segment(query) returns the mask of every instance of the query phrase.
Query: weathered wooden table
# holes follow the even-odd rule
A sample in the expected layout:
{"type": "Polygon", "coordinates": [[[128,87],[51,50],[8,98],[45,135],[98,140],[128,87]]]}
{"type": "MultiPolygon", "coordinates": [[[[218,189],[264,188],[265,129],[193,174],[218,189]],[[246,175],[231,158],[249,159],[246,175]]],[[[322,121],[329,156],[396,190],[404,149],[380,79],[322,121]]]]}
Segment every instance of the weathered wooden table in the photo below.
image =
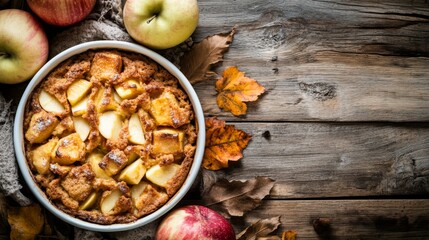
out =
{"type": "Polygon", "coordinates": [[[260,207],[246,214],[244,220],[232,219],[237,232],[259,219],[280,216],[282,224],[278,232],[294,229],[300,238],[319,238],[311,223],[317,218],[330,218],[331,233],[326,238],[347,239],[375,239],[380,238],[429,239],[429,24],[429,2],[423,0],[349,1],[273,0],[265,1],[249,0],[229,1],[199,0],[200,22],[193,38],[196,43],[210,35],[230,31],[235,25],[237,32],[223,63],[215,69],[219,74],[228,66],[236,66],[266,87],[267,91],[260,100],[249,105],[247,116],[238,118],[217,108],[214,81],[201,82],[195,85],[206,116],[217,116],[254,136],[244,153],[244,158],[224,171],[228,179],[250,179],[256,176],[266,176],[276,180],[276,185],[260,207]]]}
{"type": "Polygon", "coordinates": [[[404,0],[370,1],[343,1],[277,0],[263,1],[251,0],[229,1],[200,0],[201,18],[194,40],[199,41],[206,36],[229,31],[234,25],[238,30],[218,72],[233,64],[267,88],[267,93],[257,102],[249,106],[248,114],[240,119],[220,110],[216,104],[214,82],[199,83],[195,87],[207,116],[217,116],[253,135],[253,140],[244,152],[244,159],[226,171],[228,179],[250,179],[257,175],[276,179],[276,184],[268,199],[260,207],[246,215],[246,222],[237,222],[236,227],[240,230],[256,220],[281,215],[281,230],[295,229],[301,239],[318,237],[312,226],[312,220],[322,217],[331,219],[331,238],[343,239],[396,238],[429,238],[429,2],[404,0]]]}

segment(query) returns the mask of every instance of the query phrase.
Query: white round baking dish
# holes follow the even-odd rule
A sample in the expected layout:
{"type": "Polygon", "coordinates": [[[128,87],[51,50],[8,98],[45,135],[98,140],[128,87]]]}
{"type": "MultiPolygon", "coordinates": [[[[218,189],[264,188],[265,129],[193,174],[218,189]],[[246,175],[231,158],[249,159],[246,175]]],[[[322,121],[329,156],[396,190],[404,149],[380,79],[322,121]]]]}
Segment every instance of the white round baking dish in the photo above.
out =
{"type": "Polygon", "coordinates": [[[118,41],[109,41],[95,41],[83,43],[70,48],[60,53],[45,64],[36,74],[29,83],[23,94],[16,112],[14,127],[14,146],[18,164],[25,182],[42,205],[56,216],[68,223],[77,227],[93,231],[104,232],[112,232],[130,230],[147,224],[161,217],[174,207],[185,195],[189,191],[199,172],[203,157],[205,141],[205,127],[203,111],[197,95],[192,86],[182,72],[169,61],[157,53],[139,45],[131,43],[118,41]],[[162,66],[173,75],[177,78],[182,87],[188,95],[195,114],[197,128],[197,139],[196,150],[192,166],[184,183],[174,196],[164,205],[154,212],[130,223],[105,225],[88,222],[67,214],[55,207],[46,196],[34,181],[25,156],[23,123],[26,104],[35,88],[52,70],[62,62],[73,56],[92,49],[115,49],[138,53],[150,58],[162,66]]]}

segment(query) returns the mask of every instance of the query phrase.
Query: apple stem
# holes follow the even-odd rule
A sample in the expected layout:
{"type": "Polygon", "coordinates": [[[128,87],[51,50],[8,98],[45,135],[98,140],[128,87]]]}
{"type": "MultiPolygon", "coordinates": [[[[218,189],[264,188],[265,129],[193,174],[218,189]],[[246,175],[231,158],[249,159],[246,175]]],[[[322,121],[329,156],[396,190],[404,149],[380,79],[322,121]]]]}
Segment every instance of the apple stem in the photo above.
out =
{"type": "Polygon", "coordinates": [[[157,15],[153,15],[152,17],[147,20],[147,24],[148,24],[157,17],[157,15]]]}
{"type": "Polygon", "coordinates": [[[10,55],[8,53],[4,52],[0,52],[0,59],[5,58],[6,58],[10,55]]]}

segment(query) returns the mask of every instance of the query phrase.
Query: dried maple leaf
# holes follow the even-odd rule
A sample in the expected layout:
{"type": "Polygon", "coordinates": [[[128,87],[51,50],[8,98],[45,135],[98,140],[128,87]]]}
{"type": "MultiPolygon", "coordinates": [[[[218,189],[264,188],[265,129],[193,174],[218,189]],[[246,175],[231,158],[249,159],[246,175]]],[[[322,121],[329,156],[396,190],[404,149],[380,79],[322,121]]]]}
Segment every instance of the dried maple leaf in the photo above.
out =
{"type": "Polygon", "coordinates": [[[259,84],[256,80],[246,77],[243,72],[240,72],[235,66],[227,68],[223,73],[223,76],[217,80],[216,85],[216,89],[218,93],[216,100],[219,107],[220,108],[231,112],[233,115],[238,116],[246,114],[247,110],[247,106],[244,102],[256,101],[259,95],[265,92],[265,88],[259,84]]]}
{"type": "Polygon", "coordinates": [[[282,233],[282,240],[296,240],[297,234],[298,233],[294,230],[289,230],[282,233]]]}
{"type": "Polygon", "coordinates": [[[236,235],[236,239],[239,240],[249,240],[262,239],[260,238],[267,239],[279,239],[279,237],[273,236],[267,236],[276,230],[281,223],[280,220],[280,216],[279,216],[271,218],[265,219],[260,220],[255,223],[254,223],[248,227],[238,234],[236,235]]]}
{"type": "Polygon", "coordinates": [[[203,161],[203,167],[210,170],[217,170],[228,167],[228,161],[237,161],[243,157],[242,150],[247,147],[248,144],[251,139],[250,135],[243,131],[235,128],[235,126],[231,125],[225,125],[225,122],[216,118],[207,118],[206,121],[206,140],[204,156],[203,161]]]}
{"type": "Polygon", "coordinates": [[[213,130],[217,128],[220,128],[225,126],[225,121],[219,119],[215,117],[209,117],[211,118],[206,118],[205,121],[206,129],[209,130],[213,130]]]}
{"type": "Polygon", "coordinates": [[[208,79],[216,74],[215,72],[211,71],[211,67],[215,64],[223,60],[223,55],[226,51],[231,43],[234,35],[236,31],[235,28],[230,31],[231,32],[219,34],[207,37],[200,42],[193,45],[190,51],[184,54],[180,61],[180,69],[192,84],[208,79]]]}
{"type": "Polygon", "coordinates": [[[8,221],[11,227],[11,231],[10,236],[11,240],[16,239],[23,239],[21,240],[30,239],[34,239],[36,235],[42,231],[44,223],[45,222],[41,207],[37,204],[32,204],[32,205],[25,207],[10,208],[8,212],[8,221]]]}
{"type": "Polygon", "coordinates": [[[203,195],[203,200],[207,206],[215,209],[224,215],[228,216],[243,216],[244,213],[254,209],[260,205],[263,198],[265,198],[270,192],[276,181],[266,177],[255,177],[254,179],[243,181],[230,181],[223,179],[218,180],[211,188],[207,194],[203,195]]]}

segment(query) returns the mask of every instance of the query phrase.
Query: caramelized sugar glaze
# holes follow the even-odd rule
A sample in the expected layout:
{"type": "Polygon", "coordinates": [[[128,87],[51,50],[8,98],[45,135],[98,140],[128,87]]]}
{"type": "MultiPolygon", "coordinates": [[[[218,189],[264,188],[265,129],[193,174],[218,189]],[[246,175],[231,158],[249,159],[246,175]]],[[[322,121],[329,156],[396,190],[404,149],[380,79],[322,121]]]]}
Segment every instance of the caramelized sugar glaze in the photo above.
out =
{"type": "Polygon", "coordinates": [[[156,210],[166,203],[181,186],[186,178],[193,161],[196,142],[196,129],[192,107],[186,94],[181,88],[176,78],[158,64],[139,54],[113,50],[95,50],[80,54],[62,63],[51,72],[35,90],[26,108],[24,127],[26,156],[34,179],[56,207],[69,214],[88,221],[101,224],[124,223],[131,222],[156,210]]]}

